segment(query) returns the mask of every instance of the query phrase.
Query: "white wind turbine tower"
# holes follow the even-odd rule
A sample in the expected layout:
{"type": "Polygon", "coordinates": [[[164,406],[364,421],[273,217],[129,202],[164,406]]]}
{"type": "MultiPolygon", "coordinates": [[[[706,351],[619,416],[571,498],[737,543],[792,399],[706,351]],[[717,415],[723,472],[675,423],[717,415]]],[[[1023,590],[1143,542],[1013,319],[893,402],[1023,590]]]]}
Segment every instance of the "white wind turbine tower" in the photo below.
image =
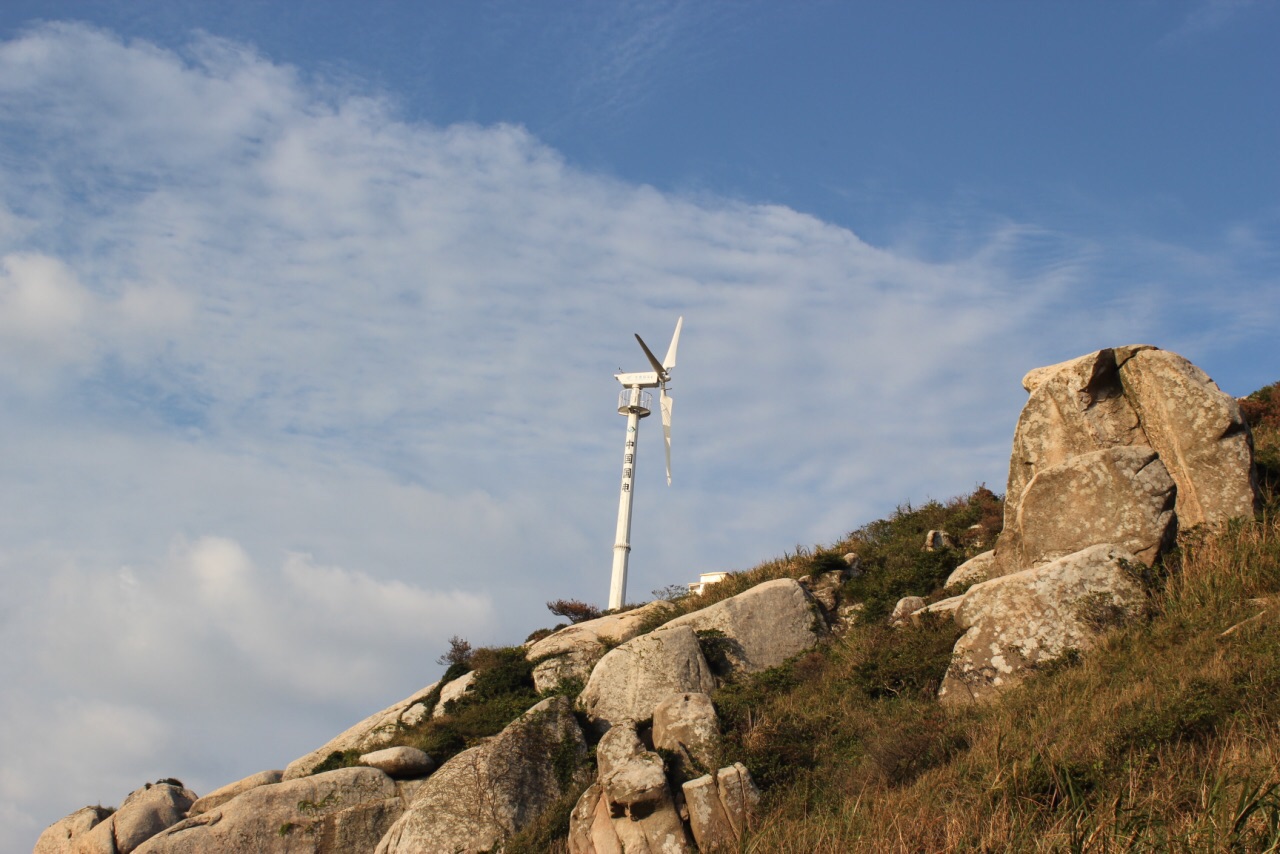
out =
{"type": "Polygon", "coordinates": [[[619,509],[608,608],[613,609],[620,608],[625,602],[627,569],[630,549],[630,533],[634,490],[633,479],[636,458],[639,420],[649,415],[652,396],[643,389],[658,387],[660,391],[660,407],[665,441],[667,484],[671,484],[671,470],[670,466],[672,401],[667,388],[675,364],[683,317],[679,317],[665,359],[660,363],[639,335],[635,336],[654,370],[647,372],[615,374],[616,378],[624,388],[620,393],[618,412],[627,416],[627,426],[619,509]]]}

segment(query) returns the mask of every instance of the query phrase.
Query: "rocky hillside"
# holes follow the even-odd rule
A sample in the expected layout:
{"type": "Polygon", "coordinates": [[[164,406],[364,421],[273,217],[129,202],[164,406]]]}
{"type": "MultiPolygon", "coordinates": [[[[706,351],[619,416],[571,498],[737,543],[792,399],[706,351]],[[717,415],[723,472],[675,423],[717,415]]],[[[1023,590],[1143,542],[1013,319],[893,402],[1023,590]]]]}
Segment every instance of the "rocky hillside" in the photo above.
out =
{"type": "Polygon", "coordinates": [[[1140,346],[1108,349],[1027,374],[1028,401],[1016,427],[1005,499],[984,488],[950,502],[903,508],[830,546],[788,555],[689,595],[673,595],[627,611],[600,615],[581,603],[555,603],[574,623],[536,634],[519,647],[474,650],[455,638],[444,678],[354,726],[281,770],[261,772],[199,798],[174,779],[145,785],[114,810],[88,806],[48,828],[35,846],[37,854],[68,852],[593,852],[984,850],[1261,850],[1280,841],[1280,682],[1280,634],[1273,620],[1280,593],[1280,536],[1274,514],[1280,470],[1280,395],[1272,386],[1238,403],[1175,353],[1140,346]]]}

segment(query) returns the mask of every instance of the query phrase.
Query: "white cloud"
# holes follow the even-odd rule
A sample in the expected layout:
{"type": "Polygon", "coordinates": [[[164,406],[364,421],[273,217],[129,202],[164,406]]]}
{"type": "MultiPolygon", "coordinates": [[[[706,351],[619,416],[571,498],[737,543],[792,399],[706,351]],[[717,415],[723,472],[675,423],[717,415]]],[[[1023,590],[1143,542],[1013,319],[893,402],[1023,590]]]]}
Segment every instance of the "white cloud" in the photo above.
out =
{"type": "Polygon", "coordinates": [[[383,97],[325,86],[240,46],[202,37],[177,52],[74,25],[50,25],[0,46],[0,253],[8,259],[0,286],[0,351],[42,354],[0,374],[0,631],[7,642],[0,675],[12,689],[0,733],[20,733],[38,707],[161,734],[118,755],[90,744],[8,737],[0,752],[34,778],[29,794],[3,789],[32,824],[46,823],[95,798],[118,799],[150,774],[214,786],[288,759],[431,680],[446,637],[458,633],[478,643],[515,643],[547,618],[540,603],[565,596],[603,599],[611,553],[622,424],[613,412],[615,371],[644,365],[630,333],[660,342],[683,313],[671,491],[663,485],[659,431],[644,425],[632,571],[632,597],[710,569],[743,568],[797,544],[830,540],[908,499],[946,498],[983,480],[1000,489],[1024,371],[1102,346],[1136,340],[1274,351],[1272,338],[1249,323],[1272,283],[1231,260],[1258,249],[1236,235],[1209,264],[1182,266],[1169,246],[1147,255],[1179,274],[1167,285],[1129,288],[1107,259],[1123,241],[1104,246],[1014,222],[970,236],[955,254],[869,245],[850,232],[788,208],[676,197],[581,172],[518,126],[432,126],[403,119],[383,97]],[[1208,289],[1237,291],[1216,319],[1236,332],[1227,345],[1191,333],[1208,289]],[[90,752],[75,791],[58,782],[73,748],[90,752]]]}
{"type": "Polygon", "coordinates": [[[0,353],[7,368],[20,376],[27,369],[45,365],[57,366],[84,358],[87,350],[83,327],[85,318],[94,308],[94,298],[79,282],[73,272],[57,259],[35,253],[11,253],[0,258],[0,349],[0,353]]]}
{"type": "Polygon", "coordinates": [[[374,691],[403,666],[396,654],[404,649],[441,647],[446,636],[469,626],[483,631],[492,624],[491,600],[483,592],[431,591],[397,580],[377,580],[360,571],[317,566],[305,555],[286,555],[278,571],[260,569],[237,542],[221,537],[202,537],[192,542],[178,541],[163,560],[148,566],[128,566],[111,573],[76,567],[54,572],[46,594],[32,596],[33,614],[26,629],[37,642],[44,677],[69,689],[90,686],[120,701],[145,699],[156,706],[187,710],[222,698],[247,700],[258,692],[290,694],[310,701],[333,702],[354,693],[374,691]],[[79,651],[92,638],[92,655],[86,656],[79,651]],[[220,668],[233,663],[234,675],[220,668]]]}
{"type": "Polygon", "coordinates": [[[0,632],[7,650],[0,663],[12,687],[0,707],[0,751],[8,757],[0,774],[0,798],[31,827],[33,813],[46,823],[86,802],[114,803],[144,781],[174,774],[206,786],[221,784],[210,771],[210,745],[196,749],[213,731],[238,742],[250,762],[280,765],[315,745],[305,739],[316,728],[288,718],[285,710],[329,705],[355,720],[397,697],[388,695],[389,685],[406,693],[427,683],[422,658],[434,659],[452,633],[494,631],[491,599],[481,592],[435,591],[334,566],[318,566],[304,555],[285,555],[275,571],[257,566],[239,544],[223,537],[202,537],[191,542],[179,541],[159,561],[105,572],[99,567],[64,566],[24,595],[23,612],[7,617],[0,632]]]}

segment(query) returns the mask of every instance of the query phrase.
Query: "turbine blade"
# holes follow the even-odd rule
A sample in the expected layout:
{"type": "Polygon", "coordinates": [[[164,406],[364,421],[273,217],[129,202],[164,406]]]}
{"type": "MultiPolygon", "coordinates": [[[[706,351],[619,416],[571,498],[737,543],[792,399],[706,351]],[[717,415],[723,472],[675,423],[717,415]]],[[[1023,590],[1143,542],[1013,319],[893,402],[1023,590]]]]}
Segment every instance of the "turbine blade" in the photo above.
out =
{"type": "Polygon", "coordinates": [[[683,321],[682,315],[678,319],[673,336],[664,360],[662,364],[665,370],[669,370],[675,367],[677,354],[678,344],[683,321]]]}
{"type": "Polygon", "coordinates": [[[666,464],[667,484],[671,486],[671,427],[673,404],[673,399],[668,393],[664,382],[660,388],[660,404],[663,428],[666,457],[666,464]]]}
{"type": "Polygon", "coordinates": [[[634,335],[642,348],[653,368],[660,378],[665,376],[666,371],[661,363],[659,363],[656,357],[638,334],[634,335]]]}

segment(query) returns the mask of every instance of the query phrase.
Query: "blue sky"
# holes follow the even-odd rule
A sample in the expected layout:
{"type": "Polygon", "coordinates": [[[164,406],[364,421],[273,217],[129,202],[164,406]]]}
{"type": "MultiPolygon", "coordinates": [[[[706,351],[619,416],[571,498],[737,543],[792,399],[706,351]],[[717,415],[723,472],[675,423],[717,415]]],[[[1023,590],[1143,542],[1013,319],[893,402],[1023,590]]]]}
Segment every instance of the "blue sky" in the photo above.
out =
{"type": "Polygon", "coordinates": [[[26,850],[46,824],[87,803],[115,803],[141,782],[176,775],[200,792],[303,755],[346,726],[430,683],[451,634],[482,644],[513,643],[552,620],[542,603],[567,596],[602,602],[607,592],[623,430],[613,372],[645,368],[633,331],[661,351],[679,314],[687,318],[674,385],[673,486],[665,487],[656,423],[641,430],[630,596],[836,538],[904,502],[948,497],[984,483],[1002,489],[1024,372],[1108,345],[1148,342],[1186,355],[1235,395],[1279,379],[1280,119],[1280,4],[1272,2],[956,3],[25,3],[0,6],[0,529],[0,850],[26,850]]]}

